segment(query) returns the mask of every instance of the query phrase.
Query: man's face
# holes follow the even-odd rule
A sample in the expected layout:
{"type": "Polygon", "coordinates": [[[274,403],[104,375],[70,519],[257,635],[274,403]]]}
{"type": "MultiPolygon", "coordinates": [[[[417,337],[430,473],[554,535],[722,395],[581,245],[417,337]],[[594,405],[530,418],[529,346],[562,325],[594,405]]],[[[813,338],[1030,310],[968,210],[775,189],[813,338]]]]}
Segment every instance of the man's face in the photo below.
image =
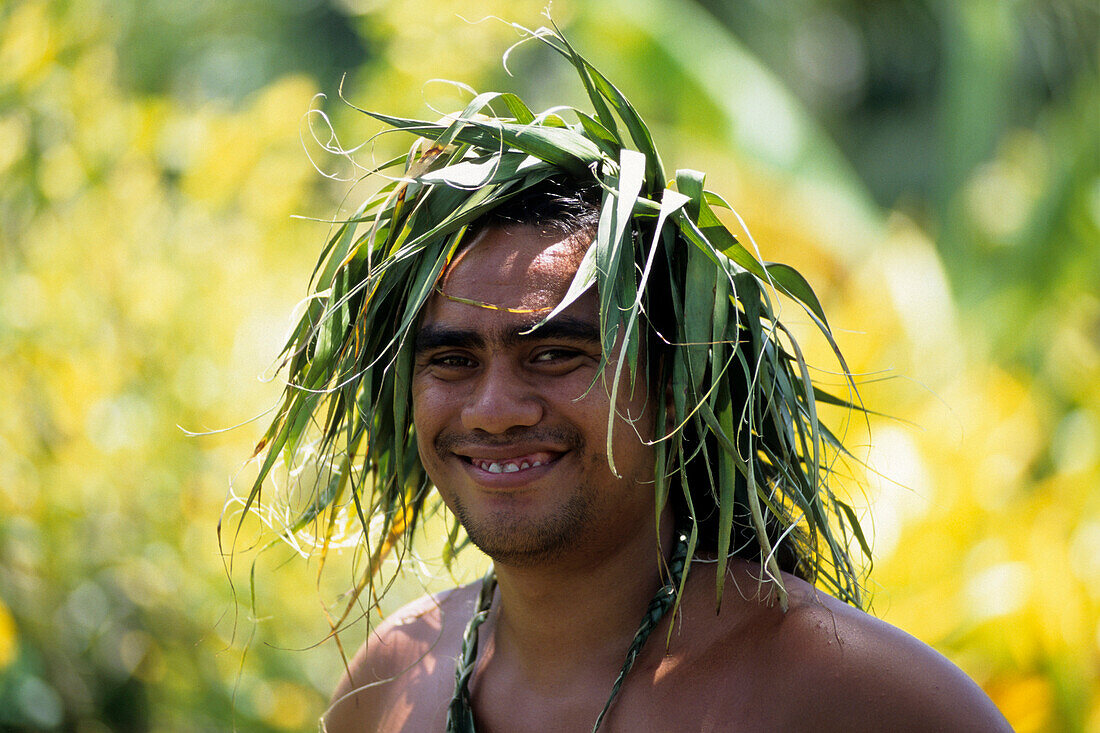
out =
{"type": "Polygon", "coordinates": [[[524,565],[545,562],[575,551],[609,551],[631,534],[653,529],[654,450],[642,441],[653,438],[652,410],[642,379],[632,391],[623,368],[612,446],[619,477],[610,472],[606,452],[610,384],[616,353],[601,376],[597,295],[592,289],[542,328],[528,334],[527,330],[562,300],[584,254],[585,244],[525,227],[486,230],[450,264],[437,293],[427,303],[419,325],[412,388],[414,418],[421,460],[432,480],[473,541],[498,563],[524,565]]]}

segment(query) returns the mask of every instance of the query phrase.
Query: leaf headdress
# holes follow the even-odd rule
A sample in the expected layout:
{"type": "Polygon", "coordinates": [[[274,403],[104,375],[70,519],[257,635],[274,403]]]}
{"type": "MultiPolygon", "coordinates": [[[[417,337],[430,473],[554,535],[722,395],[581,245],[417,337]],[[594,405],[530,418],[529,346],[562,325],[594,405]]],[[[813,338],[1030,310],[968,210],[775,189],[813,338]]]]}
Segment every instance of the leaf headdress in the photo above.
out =
{"type": "MultiPolygon", "coordinates": [[[[472,224],[511,198],[556,176],[598,184],[602,192],[598,232],[562,306],[594,284],[597,289],[604,354],[621,335],[623,343],[611,389],[617,388],[620,369],[671,389],[655,391],[672,417],[669,433],[655,437],[657,507],[675,500],[690,537],[689,559],[697,546],[708,548],[722,565],[734,554],[758,559],[785,606],[786,592],[780,570],[799,572],[843,600],[862,606],[859,571],[850,551],[855,541],[870,556],[854,511],[831,492],[829,460],[844,448],[818,418],[817,403],[853,405],[818,390],[794,338],[777,318],[774,303],[778,293],[798,303],[832,346],[851,385],[817,297],[802,276],[788,266],[763,262],[741,244],[715,213],[726,201],[704,188],[704,174],[681,169],[668,181],[646,124],[618,89],[576,51],[555,28],[523,32],[552,48],[573,66],[592,104],[593,112],[561,107],[537,115],[514,93],[477,94],[462,111],[435,122],[400,118],[363,110],[368,116],[418,137],[408,154],[384,163],[376,172],[402,168],[333,233],[319,260],[310,299],[283,352],[288,378],[284,399],[257,450],[259,473],[244,506],[256,507],[263,484],[279,461],[295,464],[308,431],[319,433],[312,459],[326,464],[303,511],[286,526],[287,536],[320,525],[323,549],[338,515],[355,517],[362,530],[367,560],[348,611],[367,587],[371,605],[378,597],[380,563],[394,547],[406,547],[417,524],[441,503],[420,463],[411,416],[412,339],[419,313],[472,224]],[[655,328],[656,294],[667,323],[655,328]]],[[[451,548],[461,533],[456,521],[450,535],[451,548]]],[[[721,600],[724,572],[718,572],[717,602],[721,600]]]]}

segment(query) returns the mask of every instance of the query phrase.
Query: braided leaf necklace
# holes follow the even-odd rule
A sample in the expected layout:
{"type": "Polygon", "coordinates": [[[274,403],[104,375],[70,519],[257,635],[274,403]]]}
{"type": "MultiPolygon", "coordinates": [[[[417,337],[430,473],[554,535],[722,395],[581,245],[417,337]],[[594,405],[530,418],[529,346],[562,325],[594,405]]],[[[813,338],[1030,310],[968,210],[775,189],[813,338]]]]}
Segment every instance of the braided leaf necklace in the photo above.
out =
{"type": "MultiPolygon", "coordinates": [[[[469,682],[475,668],[477,659],[479,628],[487,618],[497,584],[494,569],[490,568],[483,580],[478,599],[478,607],[466,627],[456,667],[455,689],[448,711],[446,729],[447,733],[477,733],[470,701],[469,682]]],[[[673,605],[687,559],[688,547],[687,533],[677,531],[677,540],[669,564],[669,579],[659,589],[649,604],[627,653],[624,663],[611,689],[610,696],[596,720],[592,730],[596,733],[621,688],[627,674],[631,669],[650,634],[673,605]]]]}

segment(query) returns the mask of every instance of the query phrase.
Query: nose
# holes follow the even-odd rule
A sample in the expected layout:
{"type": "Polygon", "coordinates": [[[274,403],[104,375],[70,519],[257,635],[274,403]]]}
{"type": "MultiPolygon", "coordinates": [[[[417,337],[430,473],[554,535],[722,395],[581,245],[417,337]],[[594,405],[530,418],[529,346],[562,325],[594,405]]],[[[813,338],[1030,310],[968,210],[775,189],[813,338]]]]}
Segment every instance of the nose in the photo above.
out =
{"type": "Polygon", "coordinates": [[[514,427],[529,427],[538,423],[543,415],[543,404],[534,386],[526,380],[515,365],[504,359],[494,359],[484,366],[463,406],[461,418],[464,428],[471,431],[478,430],[494,434],[502,433],[514,427]]]}

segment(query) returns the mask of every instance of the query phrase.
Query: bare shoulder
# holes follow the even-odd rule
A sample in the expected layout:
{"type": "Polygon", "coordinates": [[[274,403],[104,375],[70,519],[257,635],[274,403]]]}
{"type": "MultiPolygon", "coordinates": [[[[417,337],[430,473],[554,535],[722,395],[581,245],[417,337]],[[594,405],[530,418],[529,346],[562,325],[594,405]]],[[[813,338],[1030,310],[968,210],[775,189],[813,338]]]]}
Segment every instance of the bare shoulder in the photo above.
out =
{"type": "Polygon", "coordinates": [[[1010,731],[1008,723],[979,686],[939,652],[905,632],[866,613],[841,602],[799,580],[791,578],[791,606],[780,625],[779,647],[786,662],[804,670],[798,675],[821,691],[808,700],[815,714],[822,717],[823,728],[908,731],[1010,731]]]}
{"type": "MultiPolygon", "coordinates": [[[[437,594],[426,595],[395,611],[373,630],[350,662],[324,717],[324,730],[334,733],[345,731],[366,731],[417,730],[427,717],[442,720],[453,685],[454,664],[465,626],[473,612],[478,590],[476,586],[465,586],[437,594]],[[410,704],[414,699],[419,703],[415,708],[410,704]]],[[[441,723],[433,729],[443,728],[441,723]]]]}
{"type": "MultiPolygon", "coordinates": [[[[772,712],[755,709],[751,714],[772,729],[809,729],[825,731],[1011,731],[1008,723],[981,689],[949,660],[916,638],[793,577],[785,578],[790,594],[789,610],[782,612],[772,598],[763,597],[754,566],[743,564],[732,568],[718,621],[711,615],[713,632],[706,634],[702,655],[724,684],[752,690],[745,698],[772,712]]],[[[709,613],[713,615],[714,585],[704,581],[702,591],[709,593],[709,613]]],[[[714,581],[714,571],[701,573],[714,581]]]]}

